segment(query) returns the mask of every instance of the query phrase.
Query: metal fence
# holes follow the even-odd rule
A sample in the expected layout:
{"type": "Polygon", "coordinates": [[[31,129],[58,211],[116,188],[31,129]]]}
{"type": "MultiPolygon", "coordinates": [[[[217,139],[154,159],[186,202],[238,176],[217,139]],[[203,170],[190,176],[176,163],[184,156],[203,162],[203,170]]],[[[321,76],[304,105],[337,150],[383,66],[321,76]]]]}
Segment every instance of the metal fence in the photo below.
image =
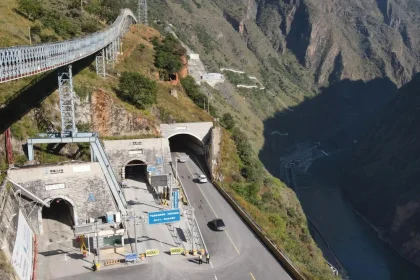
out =
{"type": "Polygon", "coordinates": [[[69,64],[93,54],[103,49],[115,41],[127,31],[129,26],[138,21],[130,9],[123,9],[118,17],[113,24],[105,29],[84,37],[55,43],[51,43],[29,46],[18,46],[6,48],[0,48],[0,83],[6,82],[33,75],[69,64]]]}

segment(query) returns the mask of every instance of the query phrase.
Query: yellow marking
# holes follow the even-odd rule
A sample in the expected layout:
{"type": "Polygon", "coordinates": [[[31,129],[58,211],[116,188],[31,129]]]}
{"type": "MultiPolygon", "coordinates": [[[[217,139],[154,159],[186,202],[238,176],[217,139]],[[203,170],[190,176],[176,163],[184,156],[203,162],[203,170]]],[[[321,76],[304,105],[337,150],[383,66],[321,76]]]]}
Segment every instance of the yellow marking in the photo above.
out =
{"type": "Polygon", "coordinates": [[[231,242],[238,254],[240,254],[239,250],[237,248],[231,238],[226,230],[225,231],[226,233],[231,242]]]}
{"type": "Polygon", "coordinates": [[[250,271],[250,274],[253,280],[256,280],[252,273],[250,271]]]}

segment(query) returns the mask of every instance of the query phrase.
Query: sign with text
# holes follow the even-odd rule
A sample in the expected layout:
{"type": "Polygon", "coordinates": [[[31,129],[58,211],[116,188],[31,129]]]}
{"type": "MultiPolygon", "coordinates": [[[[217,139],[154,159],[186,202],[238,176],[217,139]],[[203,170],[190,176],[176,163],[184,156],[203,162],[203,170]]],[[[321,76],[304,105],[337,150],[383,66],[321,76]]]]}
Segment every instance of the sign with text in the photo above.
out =
{"type": "Polygon", "coordinates": [[[173,203],[172,207],[176,209],[180,208],[179,207],[178,203],[179,201],[179,191],[173,191],[173,203]]]}
{"type": "Polygon", "coordinates": [[[180,210],[178,209],[173,209],[175,210],[170,210],[154,212],[149,212],[148,215],[148,223],[149,225],[158,224],[169,223],[176,222],[180,221],[180,210]]]}
{"type": "Polygon", "coordinates": [[[11,263],[14,268],[19,279],[24,280],[30,280],[32,276],[33,264],[33,233],[21,210],[19,210],[18,224],[15,242],[11,263]]]}

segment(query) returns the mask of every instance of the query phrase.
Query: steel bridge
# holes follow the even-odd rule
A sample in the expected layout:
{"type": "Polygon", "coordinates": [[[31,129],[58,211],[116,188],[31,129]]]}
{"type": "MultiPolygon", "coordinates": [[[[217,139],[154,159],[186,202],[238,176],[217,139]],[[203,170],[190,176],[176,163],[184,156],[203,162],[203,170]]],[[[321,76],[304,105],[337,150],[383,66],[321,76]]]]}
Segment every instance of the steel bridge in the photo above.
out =
{"type": "Polygon", "coordinates": [[[130,9],[122,9],[120,14],[112,25],[102,30],[87,36],[66,41],[29,46],[18,46],[6,48],[0,48],[0,83],[8,82],[59,68],[58,75],[58,85],[60,100],[61,122],[61,133],[46,135],[41,135],[43,139],[28,139],[28,150],[29,160],[33,160],[33,144],[46,143],[90,142],[91,146],[92,161],[98,161],[104,173],[117,205],[120,211],[125,215],[127,205],[119,184],[110,166],[109,161],[100,142],[97,134],[89,133],[78,133],[75,120],[74,95],[72,72],[72,63],[92,55],[96,55],[96,73],[105,77],[107,62],[115,62],[121,51],[121,38],[128,30],[131,24],[137,23],[137,19],[130,9]]]}
{"type": "Polygon", "coordinates": [[[118,44],[121,36],[126,32],[131,24],[138,21],[130,9],[124,9],[112,25],[105,29],[84,37],[74,39],[60,42],[28,46],[18,46],[6,48],[0,48],[0,83],[2,83],[34,75],[66,65],[96,53],[106,48],[108,57],[115,56],[115,51],[119,48],[118,44]]]}

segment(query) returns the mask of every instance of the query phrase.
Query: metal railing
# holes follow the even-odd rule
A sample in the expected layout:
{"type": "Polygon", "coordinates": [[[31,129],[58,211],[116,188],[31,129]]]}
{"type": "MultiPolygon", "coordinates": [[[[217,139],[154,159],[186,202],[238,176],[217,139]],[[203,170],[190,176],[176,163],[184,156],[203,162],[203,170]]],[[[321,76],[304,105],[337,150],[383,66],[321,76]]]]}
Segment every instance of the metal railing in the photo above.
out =
{"type": "Polygon", "coordinates": [[[82,59],[95,53],[106,47],[123,35],[131,24],[138,21],[130,9],[123,9],[118,17],[112,25],[102,30],[87,36],[61,42],[41,44],[30,46],[18,46],[6,48],[0,48],[0,83],[6,82],[37,74],[66,65],[78,60],[82,59]]]}

